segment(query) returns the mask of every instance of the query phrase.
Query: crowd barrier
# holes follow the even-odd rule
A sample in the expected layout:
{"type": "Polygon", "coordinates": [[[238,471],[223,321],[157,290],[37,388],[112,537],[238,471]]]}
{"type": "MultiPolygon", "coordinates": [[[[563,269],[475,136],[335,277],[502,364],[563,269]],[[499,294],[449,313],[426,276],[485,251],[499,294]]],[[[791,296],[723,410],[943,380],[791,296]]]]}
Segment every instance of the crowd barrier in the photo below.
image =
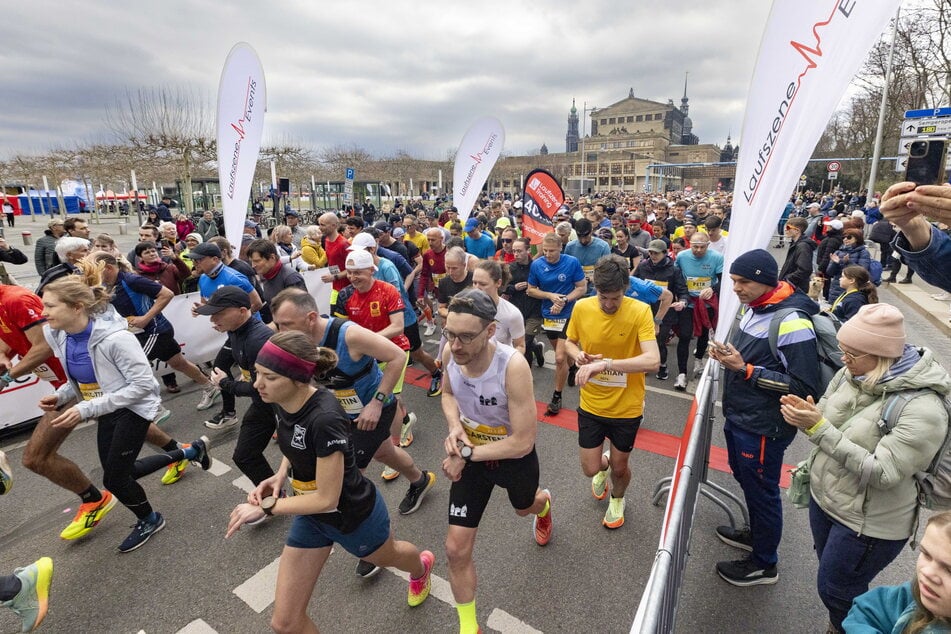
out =
{"type": "Polygon", "coordinates": [[[655,487],[653,502],[656,506],[667,492],[667,501],[658,549],[630,631],[633,634],[666,634],[674,631],[677,604],[689,553],[690,536],[697,502],[701,494],[725,510],[732,526],[737,527],[737,519],[730,506],[720,496],[727,498],[736,504],[743,516],[741,525],[748,525],[748,516],[744,505],[732,493],[707,480],[711,438],[715,416],[714,411],[719,382],[719,363],[709,358],[697,387],[693,403],[680,440],[680,445],[672,476],[661,480],[655,487]]]}
{"type": "MultiPolygon", "coordinates": [[[[198,292],[175,296],[162,313],[174,326],[176,339],[181,345],[182,351],[188,359],[198,364],[212,361],[227,336],[214,330],[206,316],[192,317],[191,310],[193,304],[201,299],[198,292]]],[[[21,377],[0,394],[0,429],[32,421],[43,414],[37,405],[41,397],[53,393],[52,384],[32,374],[21,377]]],[[[321,314],[329,314],[330,286],[320,281],[320,277],[329,271],[325,268],[302,273],[309,291],[316,299],[321,314]]],[[[172,371],[165,363],[154,361],[152,366],[157,377],[172,371]]]]}

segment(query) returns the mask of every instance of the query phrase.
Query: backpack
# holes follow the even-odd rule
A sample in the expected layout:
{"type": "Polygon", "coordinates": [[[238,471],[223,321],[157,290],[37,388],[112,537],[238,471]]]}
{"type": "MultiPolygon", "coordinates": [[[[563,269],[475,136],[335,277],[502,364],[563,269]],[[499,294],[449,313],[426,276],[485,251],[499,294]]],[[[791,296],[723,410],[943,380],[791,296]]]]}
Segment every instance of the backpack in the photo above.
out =
{"type": "Polygon", "coordinates": [[[880,286],[882,281],[883,267],[879,260],[871,260],[869,269],[871,281],[876,287],[880,286]]]}
{"type": "MultiPolygon", "coordinates": [[[[927,469],[914,474],[918,489],[918,505],[927,509],[937,511],[951,510],[951,394],[942,397],[942,403],[949,418],[949,425],[942,443],[927,469]]],[[[907,403],[920,395],[934,392],[928,388],[896,392],[888,397],[883,408],[882,415],[878,425],[883,436],[891,432],[897,424],[907,403]]],[[[870,479],[874,457],[870,455],[863,464],[860,487],[864,488],[870,479]]]]}
{"type": "MultiPolygon", "coordinates": [[[[820,380],[818,396],[822,395],[836,373],[843,365],[836,335],[841,325],[837,317],[828,313],[820,313],[812,315],[806,315],[812,323],[816,335],[820,374],[820,380]]],[[[805,313],[799,308],[785,308],[776,311],[770,322],[768,332],[768,340],[771,352],[775,359],[779,359],[778,348],[778,338],[780,325],[787,316],[795,312],[805,313]]]]}

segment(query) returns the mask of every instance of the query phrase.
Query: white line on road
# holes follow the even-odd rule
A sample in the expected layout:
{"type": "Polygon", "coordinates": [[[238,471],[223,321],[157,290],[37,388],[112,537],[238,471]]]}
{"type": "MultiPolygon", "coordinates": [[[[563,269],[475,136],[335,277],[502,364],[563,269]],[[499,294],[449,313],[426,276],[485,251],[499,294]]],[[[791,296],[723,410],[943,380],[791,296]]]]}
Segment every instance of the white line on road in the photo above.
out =
{"type": "Polygon", "coordinates": [[[252,492],[254,490],[255,486],[251,480],[243,475],[233,481],[232,484],[236,487],[248,493],[252,492]]]}
{"type": "Polygon", "coordinates": [[[222,461],[212,458],[211,466],[208,471],[214,476],[219,477],[231,471],[231,467],[222,461]]]}
{"type": "Polygon", "coordinates": [[[272,603],[274,598],[280,558],[277,558],[243,583],[234,589],[233,593],[250,606],[256,612],[260,614],[272,603]]]}
{"type": "Polygon", "coordinates": [[[218,634],[217,631],[201,619],[196,619],[177,632],[176,634],[218,634]]]}

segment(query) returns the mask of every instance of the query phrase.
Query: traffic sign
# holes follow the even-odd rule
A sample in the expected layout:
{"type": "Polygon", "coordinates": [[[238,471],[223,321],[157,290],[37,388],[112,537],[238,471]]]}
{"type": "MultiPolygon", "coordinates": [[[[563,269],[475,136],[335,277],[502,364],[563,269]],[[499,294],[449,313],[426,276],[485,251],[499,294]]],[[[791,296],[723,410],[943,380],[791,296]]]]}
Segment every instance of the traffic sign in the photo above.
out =
{"type": "Polygon", "coordinates": [[[828,172],[828,180],[836,180],[838,177],[838,172],[833,171],[829,171],[831,172],[828,172]]]}
{"type": "Polygon", "coordinates": [[[896,160],[895,171],[898,172],[904,172],[907,166],[908,156],[901,156],[896,160]]]}
{"type": "Polygon", "coordinates": [[[805,186],[807,183],[807,176],[804,174],[799,178],[800,186],[805,186]]]}
{"type": "Polygon", "coordinates": [[[354,180],[355,176],[355,172],[354,168],[346,168],[346,172],[345,177],[348,180],[354,180]]]}
{"type": "Polygon", "coordinates": [[[932,117],[928,118],[910,119],[903,120],[901,131],[901,136],[914,136],[918,135],[941,136],[951,134],[951,117],[932,117]]]}
{"type": "Polygon", "coordinates": [[[905,112],[904,117],[906,119],[917,119],[933,117],[951,116],[951,108],[947,107],[942,108],[910,110],[905,112]]]}
{"type": "Polygon", "coordinates": [[[827,165],[828,172],[838,172],[841,168],[841,164],[837,161],[830,161],[827,165]]]}

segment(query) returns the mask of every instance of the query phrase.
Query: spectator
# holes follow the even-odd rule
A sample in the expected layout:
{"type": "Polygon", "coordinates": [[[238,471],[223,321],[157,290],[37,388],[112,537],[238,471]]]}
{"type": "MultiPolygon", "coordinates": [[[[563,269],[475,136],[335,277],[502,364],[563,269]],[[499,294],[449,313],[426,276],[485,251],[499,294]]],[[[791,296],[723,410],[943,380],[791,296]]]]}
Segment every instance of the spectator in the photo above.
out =
{"type": "MultiPolygon", "coordinates": [[[[196,226],[188,216],[180,213],[175,221],[178,239],[184,242],[187,235],[195,231],[196,226]]],[[[205,239],[202,235],[202,241],[205,239]]]]}
{"type": "Polygon", "coordinates": [[[863,305],[878,303],[877,290],[871,281],[869,271],[858,265],[851,265],[844,268],[839,280],[839,285],[845,292],[838,297],[828,310],[843,323],[855,315],[863,305]]]}
{"type": "Polygon", "coordinates": [[[15,210],[12,204],[4,197],[3,206],[3,211],[6,217],[8,227],[13,228],[15,225],[15,210]]]}
{"type": "MultiPolygon", "coordinates": [[[[158,245],[150,241],[144,241],[136,244],[134,250],[137,262],[135,268],[136,273],[161,284],[177,295],[182,293],[186,281],[191,275],[191,271],[184,261],[177,256],[173,255],[167,261],[162,259],[158,245]]],[[[197,277],[194,285],[197,287],[197,277]]]]}
{"type": "Polygon", "coordinates": [[[816,243],[804,235],[808,225],[807,221],[802,218],[795,217],[788,218],[784,226],[784,235],[791,242],[785,260],[779,274],[779,279],[788,282],[801,291],[808,293],[810,280],[813,273],[813,262],[816,243]]]}
{"type": "Polygon", "coordinates": [[[83,238],[66,236],[57,241],[55,248],[55,252],[61,262],[45,271],[36,290],[36,294],[42,296],[42,292],[45,286],[59,278],[78,273],[76,264],[88,254],[90,242],[83,238]]]}
{"type": "Polygon", "coordinates": [[[868,590],[869,582],[897,556],[916,529],[918,516],[918,487],[915,473],[928,468],[944,439],[949,420],[940,400],[951,390],[951,379],[929,350],[906,345],[902,312],[886,303],[866,306],[839,329],[837,337],[845,366],[831,382],[818,404],[791,394],[780,398],[782,416],[792,428],[802,430],[816,447],[810,462],[810,524],[819,561],[818,593],[830,616],[830,632],[839,632],[854,599],[868,590]],[[904,391],[918,393],[905,404],[891,433],[883,433],[879,424],[886,395],[904,391]]]}
{"type": "Polygon", "coordinates": [[[27,256],[20,251],[20,250],[10,246],[8,244],[4,238],[0,237],[0,262],[15,264],[25,264],[28,260],[27,256]]]}
{"type": "Polygon", "coordinates": [[[194,230],[202,236],[202,242],[207,241],[211,238],[219,235],[217,224],[215,221],[214,214],[211,210],[205,210],[197,226],[194,230]]]}
{"type": "Polygon", "coordinates": [[[861,230],[851,228],[845,230],[843,234],[843,246],[830,256],[830,262],[826,270],[827,276],[830,280],[829,296],[828,301],[833,302],[843,292],[839,284],[838,279],[843,268],[853,264],[861,266],[870,271],[871,261],[870,255],[864,244],[864,240],[861,230]]]}
{"type": "Polygon", "coordinates": [[[327,255],[321,244],[321,237],[320,228],[316,225],[310,225],[304,229],[305,236],[301,241],[301,259],[312,269],[321,268],[327,266],[327,255]]]}

